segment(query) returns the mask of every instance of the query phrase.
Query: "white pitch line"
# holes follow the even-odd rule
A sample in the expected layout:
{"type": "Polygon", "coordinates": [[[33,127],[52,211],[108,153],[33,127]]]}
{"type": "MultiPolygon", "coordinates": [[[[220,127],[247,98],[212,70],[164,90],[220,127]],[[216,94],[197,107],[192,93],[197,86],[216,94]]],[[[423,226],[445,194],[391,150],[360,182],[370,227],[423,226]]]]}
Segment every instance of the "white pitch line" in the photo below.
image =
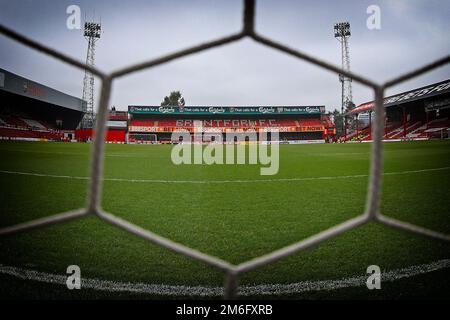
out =
{"type": "MultiPolygon", "coordinates": [[[[198,286],[171,285],[159,284],[136,283],[104,280],[93,278],[81,278],[81,287],[84,289],[90,289],[111,292],[124,292],[164,296],[194,296],[215,297],[223,295],[224,291],[222,287],[198,286]]],[[[316,291],[327,291],[353,287],[361,287],[366,285],[368,275],[334,280],[306,281],[288,284],[265,284],[239,287],[239,295],[244,296],[279,295],[295,294],[316,291]]],[[[393,270],[381,273],[381,283],[394,281],[436,271],[450,267],[450,259],[443,259],[431,263],[418,265],[400,269],[393,270]]],[[[54,274],[10,266],[5,266],[0,264],[0,273],[24,280],[28,280],[61,285],[66,285],[67,275],[54,274]]]]}
{"type": "MultiPolygon", "coordinates": [[[[237,183],[286,182],[310,181],[321,180],[351,179],[356,178],[365,178],[369,176],[366,174],[359,175],[328,176],[316,177],[292,178],[266,179],[242,180],[175,180],[153,179],[139,179],[117,178],[104,178],[103,181],[121,182],[140,183],[160,183],[183,184],[214,184],[237,183]]],[[[7,174],[12,174],[30,176],[56,178],[82,180],[89,180],[89,177],[61,175],[14,171],[0,170],[0,173],[7,174]]],[[[402,175],[437,171],[448,170],[450,167],[443,167],[439,168],[435,168],[394,172],[382,173],[386,176],[395,175],[402,175]]]]}
{"type": "MultiPolygon", "coordinates": [[[[91,155],[90,153],[70,152],[49,151],[37,150],[13,149],[15,150],[7,149],[4,151],[13,152],[33,153],[46,154],[67,155],[74,155],[84,157],[90,157],[91,155]]],[[[120,153],[105,153],[105,156],[109,157],[113,157],[138,158],[149,158],[149,156],[146,156],[139,153],[128,153],[124,154],[120,153]]]]}

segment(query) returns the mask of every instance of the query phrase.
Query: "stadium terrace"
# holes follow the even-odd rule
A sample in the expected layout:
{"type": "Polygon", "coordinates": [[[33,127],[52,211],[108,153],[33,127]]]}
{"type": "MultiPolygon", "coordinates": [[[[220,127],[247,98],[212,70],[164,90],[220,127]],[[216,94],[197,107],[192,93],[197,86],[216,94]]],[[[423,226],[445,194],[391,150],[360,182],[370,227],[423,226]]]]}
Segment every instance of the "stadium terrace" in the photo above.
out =
{"type": "MultiPolygon", "coordinates": [[[[222,133],[222,141],[227,141],[225,134],[230,133],[243,133],[249,131],[257,132],[257,141],[262,141],[260,133],[275,130],[279,131],[279,141],[283,143],[304,143],[332,141],[336,132],[334,125],[330,117],[326,115],[324,106],[200,106],[175,106],[171,107],[151,106],[129,106],[128,111],[129,116],[128,135],[128,143],[171,143],[171,133],[182,130],[193,134],[201,130],[206,135],[212,133],[222,133]]],[[[270,133],[266,136],[270,140],[270,133]]]]}
{"type": "MultiPolygon", "coordinates": [[[[386,114],[385,131],[384,140],[387,141],[443,139],[449,137],[450,123],[450,79],[384,98],[384,103],[386,114]]],[[[353,109],[348,111],[345,116],[343,141],[372,141],[371,130],[372,116],[375,102],[371,101],[360,105],[353,109]]]]}

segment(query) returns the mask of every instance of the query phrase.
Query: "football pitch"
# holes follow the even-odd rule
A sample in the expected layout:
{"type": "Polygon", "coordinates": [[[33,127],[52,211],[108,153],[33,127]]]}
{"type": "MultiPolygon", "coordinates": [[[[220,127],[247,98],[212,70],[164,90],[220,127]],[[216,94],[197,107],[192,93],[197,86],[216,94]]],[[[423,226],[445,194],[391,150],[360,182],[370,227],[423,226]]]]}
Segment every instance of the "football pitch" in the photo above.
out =
{"type": "MultiPolygon", "coordinates": [[[[311,236],[363,213],[366,199],[371,143],[355,144],[281,145],[279,172],[273,176],[260,176],[261,165],[174,165],[171,160],[171,145],[106,145],[102,206],[104,210],[164,237],[235,264],[244,262],[311,236]]],[[[223,272],[199,262],[159,247],[108,224],[90,215],[79,220],[13,235],[0,237],[0,297],[5,298],[83,299],[122,298],[155,299],[197,297],[218,298],[223,281],[223,272]],[[65,285],[66,267],[77,264],[81,269],[82,285],[81,290],[68,290],[65,285]]],[[[310,299],[450,298],[450,244],[397,230],[372,222],[270,265],[243,274],[239,279],[247,297],[310,299]],[[366,270],[369,265],[378,265],[382,270],[381,290],[370,290],[365,286],[366,270]]],[[[0,228],[86,206],[91,144],[73,143],[0,142],[0,195],[1,209],[0,228]]],[[[384,143],[384,168],[381,209],[384,215],[447,234],[450,232],[450,141],[428,141],[384,143]]]]}

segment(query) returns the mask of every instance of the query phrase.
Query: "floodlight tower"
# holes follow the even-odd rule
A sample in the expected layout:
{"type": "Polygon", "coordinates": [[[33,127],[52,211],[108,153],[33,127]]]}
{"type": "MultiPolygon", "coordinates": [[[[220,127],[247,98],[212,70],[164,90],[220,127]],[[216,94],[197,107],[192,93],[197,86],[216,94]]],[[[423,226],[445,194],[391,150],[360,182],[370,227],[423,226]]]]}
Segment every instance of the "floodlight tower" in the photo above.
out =
{"type": "MultiPolygon", "coordinates": [[[[82,98],[86,103],[83,111],[85,112],[83,119],[81,124],[82,128],[93,128],[94,122],[94,75],[89,71],[85,69],[85,73],[83,83],[83,91],[82,98]]],[[[91,22],[85,22],[84,29],[84,36],[88,42],[88,47],[87,51],[86,64],[90,66],[94,66],[95,56],[95,45],[96,41],[100,38],[101,34],[101,26],[99,23],[91,22]]]]}
{"type": "MultiPolygon", "coordinates": [[[[334,25],[334,35],[337,40],[341,43],[341,49],[342,69],[345,71],[350,71],[350,66],[349,43],[348,41],[351,34],[349,22],[339,22],[334,25]]],[[[341,74],[340,73],[339,78],[342,88],[342,98],[341,113],[343,114],[345,109],[353,107],[352,94],[352,79],[341,74]]]]}

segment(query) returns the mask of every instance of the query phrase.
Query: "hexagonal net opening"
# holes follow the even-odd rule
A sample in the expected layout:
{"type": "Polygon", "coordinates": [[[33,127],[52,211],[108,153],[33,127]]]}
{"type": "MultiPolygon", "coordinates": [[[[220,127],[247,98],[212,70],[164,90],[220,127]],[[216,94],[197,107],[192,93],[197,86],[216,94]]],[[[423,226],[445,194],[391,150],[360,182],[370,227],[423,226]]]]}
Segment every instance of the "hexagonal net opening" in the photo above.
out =
{"type": "Polygon", "coordinates": [[[450,241],[450,235],[441,233],[387,217],[379,213],[380,192],[382,181],[382,144],[384,117],[383,99],[385,89],[418,76],[450,62],[449,55],[382,84],[375,83],[363,76],[343,70],[339,67],[282,44],[258,34],[254,31],[255,9],[255,0],[244,0],[243,25],[241,32],[224,37],[121,69],[109,74],[43,45],[0,24],[0,33],[26,46],[80,69],[89,71],[99,77],[102,81],[97,120],[95,141],[91,154],[91,177],[86,207],[0,229],[0,237],[77,219],[87,215],[95,215],[106,222],[157,245],[225,271],[224,297],[230,299],[238,296],[238,279],[240,274],[272,263],[298,252],[315,246],[324,241],[356,228],[371,221],[375,221],[393,228],[445,241],[450,241]],[[245,37],[249,37],[260,44],[313,64],[336,74],[346,76],[374,90],[375,108],[375,120],[372,129],[373,142],[372,147],[370,177],[367,190],[366,209],[361,215],[288,246],[243,263],[235,265],[216,257],[201,252],[180,244],[151,232],[104,211],[101,208],[101,194],[104,151],[104,142],[108,105],[111,92],[111,84],[114,79],[142,70],[147,69],[190,55],[237,41],[245,37]]]}

